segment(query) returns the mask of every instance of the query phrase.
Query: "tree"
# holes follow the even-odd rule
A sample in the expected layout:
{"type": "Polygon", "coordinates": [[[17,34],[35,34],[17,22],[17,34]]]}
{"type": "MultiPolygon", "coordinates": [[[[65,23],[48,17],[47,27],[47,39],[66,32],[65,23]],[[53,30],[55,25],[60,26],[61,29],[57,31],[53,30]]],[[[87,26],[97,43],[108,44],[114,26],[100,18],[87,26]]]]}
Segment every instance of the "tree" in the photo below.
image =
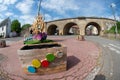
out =
{"type": "Polygon", "coordinates": [[[16,19],[17,20],[13,20],[11,24],[11,29],[12,33],[14,30],[15,32],[20,33],[21,31],[21,23],[16,19]]]}
{"type": "Polygon", "coordinates": [[[120,21],[118,21],[117,24],[118,33],[120,34],[120,21]]]}
{"type": "Polygon", "coordinates": [[[22,26],[22,30],[26,30],[24,29],[31,27],[31,24],[25,24],[22,26]]]}

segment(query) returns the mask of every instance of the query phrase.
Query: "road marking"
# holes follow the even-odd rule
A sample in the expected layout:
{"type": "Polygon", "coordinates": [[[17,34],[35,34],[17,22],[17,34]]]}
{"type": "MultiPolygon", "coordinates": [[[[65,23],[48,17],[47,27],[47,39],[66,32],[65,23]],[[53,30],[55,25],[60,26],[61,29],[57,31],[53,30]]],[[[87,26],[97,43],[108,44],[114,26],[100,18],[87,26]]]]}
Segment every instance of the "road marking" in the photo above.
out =
{"type": "Polygon", "coordinates": [[[108,46],[109,49],[116,52],[116,53],[120,54],[120,51],[111,46],[108,46]]]}
{"type": "Polygon", "coordinates": [[[120,44],[116,44],[119,46],[120,46],[120,44]]]}
{"type": "Polygon", "coordinates": [[[116,53],[120,54],[120,50],[117,50],[120,49],[120,47],[113,45],[115,44],[111,44],[105,45],[103,43],[103,47],[107,47],[111,50],[116,52],[116,53]],[[116,48],[117,48],[118,49],[116,49],[116,48]]]}
{"type": "Polygon", "coordinates": [[[113,44],[108,44],[118,49],[120,49],[120,47],[113,44]]]}

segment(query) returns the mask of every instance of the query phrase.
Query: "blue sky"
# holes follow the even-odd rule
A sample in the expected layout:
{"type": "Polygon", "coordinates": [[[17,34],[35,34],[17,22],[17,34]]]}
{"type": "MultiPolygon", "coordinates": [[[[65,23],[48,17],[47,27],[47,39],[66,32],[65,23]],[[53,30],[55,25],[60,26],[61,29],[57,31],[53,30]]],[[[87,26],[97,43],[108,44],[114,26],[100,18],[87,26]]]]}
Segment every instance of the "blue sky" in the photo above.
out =
{"type": "MultiPolygon", "coordinates": [[[[119,20],[120,14],[120,1],[118,0],[42,0],[41,12],[44,17],[45,17],[45,21],[49,21],[59,19],[68,18],[84,16],[89,17],[94,17],[92,16],[98,17],[102,17],[109,18],[113,19],[112,10],[110,6],[113,2],[115,6],[115,8],[114,6],[116,18],[119,20]]],[[[12,20],[17,19],[23,24],[27,23],[31,23],[32,24],[35,19],[35,18],[37,14],[38,0],[0,0],[0,21],[4,20],[5,18],[10,17],[11,19],[12,20]]]]}

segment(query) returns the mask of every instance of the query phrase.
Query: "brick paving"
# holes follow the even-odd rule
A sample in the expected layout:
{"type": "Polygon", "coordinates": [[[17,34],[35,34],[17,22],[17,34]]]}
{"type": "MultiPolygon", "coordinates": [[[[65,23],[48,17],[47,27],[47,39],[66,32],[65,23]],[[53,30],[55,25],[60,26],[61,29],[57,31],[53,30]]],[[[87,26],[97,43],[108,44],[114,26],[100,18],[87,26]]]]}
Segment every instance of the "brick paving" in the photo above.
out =
{"type": "MultiPolygon", "coordinates": [[[[50,37],[50,39],[52,39],[63,44],[67,46],[67,71],[62,72],[48,75],[28,75],[24,74],[23,70],[22,70],[20,62],[18,58],[17,51],[19,49],[23,46],[23,42],[21,41],[16,42],[9,45],[8,47],[4,48],[0,48],[0,54],[2,54],[7,57],[7,59],[1,62],[0,65],[0,71],[3,71],[0,74],[3,78],[7,77],[5,75],[11,79],[8,80],[82,80],[89,74],[91,70],[93,70],[96,65],[97,59],[99,56],[99,49],[96,45],[91,42],[87,41],[79,41],[74,38],[70,38],[54,37],[50,37]]],[[[7,79],[2,79],[5,80],[7,79]]]]}

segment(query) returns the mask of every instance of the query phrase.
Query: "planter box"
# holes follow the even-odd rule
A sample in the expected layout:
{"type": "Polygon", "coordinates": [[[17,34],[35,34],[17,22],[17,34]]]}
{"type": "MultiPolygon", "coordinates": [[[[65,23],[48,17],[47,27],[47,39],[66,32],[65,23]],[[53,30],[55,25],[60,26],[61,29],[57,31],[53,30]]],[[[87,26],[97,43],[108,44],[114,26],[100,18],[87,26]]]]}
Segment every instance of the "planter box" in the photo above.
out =
{"type": "Polygon", "coordinates": [[[41,43],[43,44],[31,45],[26,45],[24,46],[20,49],[18,51],[19,58],[21,62],[22,66],[23,69],[26,74],[48,74],[64,71],[66,71],[67,63],[67,47],[64,46],[64,45],[57,43],[41,43]],[[46,59],[46,55],[50,54],[50,53],[54,55],[55,57],[55,59],[53,61],[49,62],[49,66],[48,67],[44,67],[40,66],[39,68],[34,68],[36,69],[35,73],[31,73],[28,71],[28,67],[31,66],[32,66],[32,62],[34,59],[38,59],[40,62],[44,60],[48,60],[46,59]]]}

